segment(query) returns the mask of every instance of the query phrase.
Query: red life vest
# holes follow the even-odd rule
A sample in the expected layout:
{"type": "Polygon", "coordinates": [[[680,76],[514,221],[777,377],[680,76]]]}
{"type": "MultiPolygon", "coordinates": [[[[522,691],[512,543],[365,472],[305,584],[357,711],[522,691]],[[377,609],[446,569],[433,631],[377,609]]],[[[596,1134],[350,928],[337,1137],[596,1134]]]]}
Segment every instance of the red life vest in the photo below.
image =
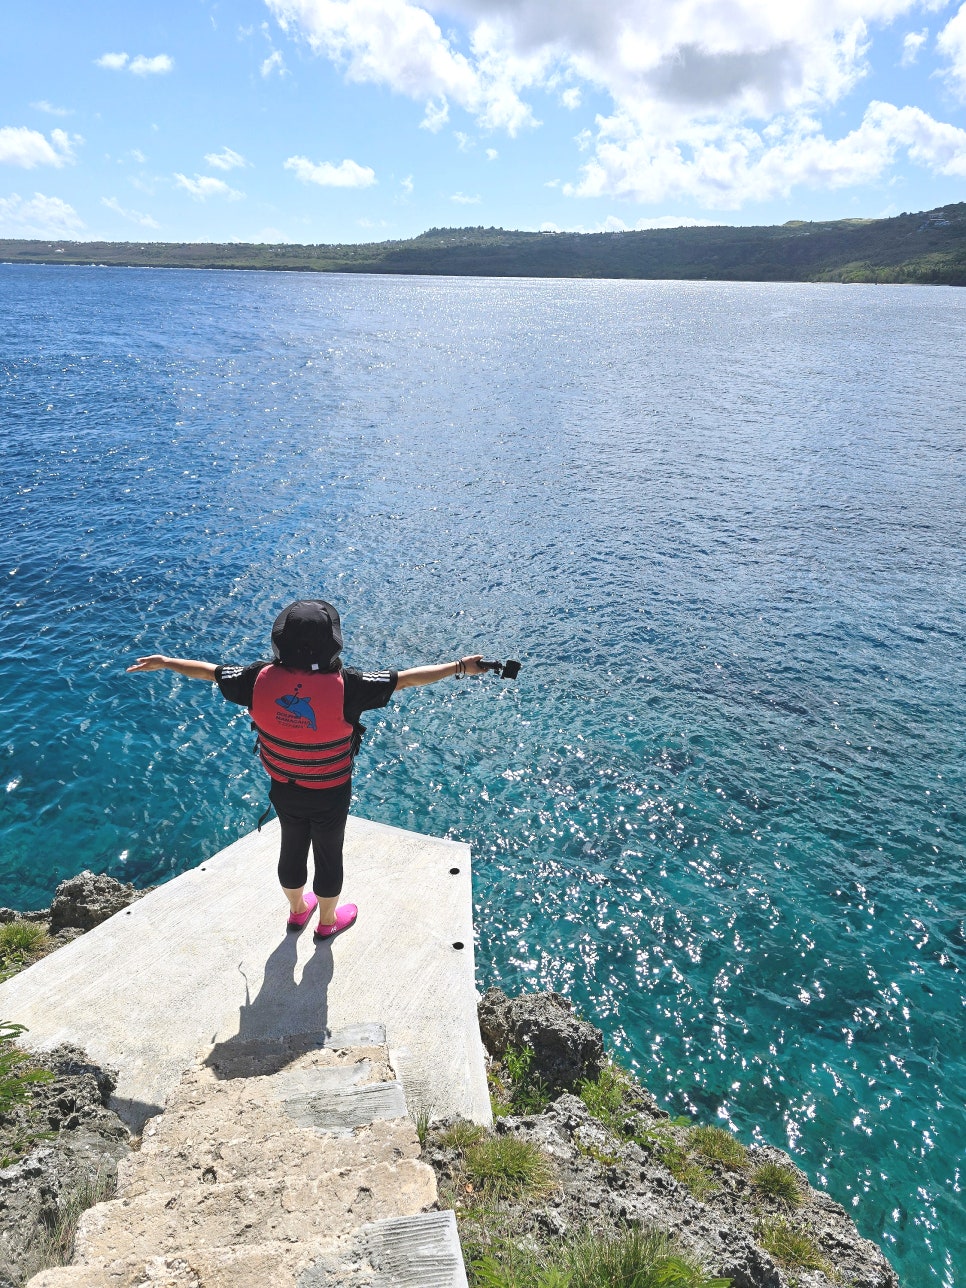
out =
{"type": "Polygon", "coordinates": [[[339,786],[350,781],[356,731],[344,718],[344,682],[341,673],[323,673],[288,669],[277,665],[268,665],[257,675],[250,712],[258,737],[257,747],[264,767],[273,779],[315,789],[339,786]]]}

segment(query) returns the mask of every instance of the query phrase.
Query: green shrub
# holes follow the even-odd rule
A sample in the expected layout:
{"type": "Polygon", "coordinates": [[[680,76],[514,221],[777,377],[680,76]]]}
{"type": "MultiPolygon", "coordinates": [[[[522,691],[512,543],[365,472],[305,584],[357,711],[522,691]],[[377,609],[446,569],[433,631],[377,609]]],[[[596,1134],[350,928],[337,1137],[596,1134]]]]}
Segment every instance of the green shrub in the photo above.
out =
{"type": "Polygon", "coordinates": [[[494,1117],[503,1117],[513,1114],[523,1115],[540,1113],[551,1103],[552,1095],[543,1080],[532,1071],[533,1051],[525,1047],[510,1047],[504,1055],[501,1067],[488,1074],[491,1106],[494,1117]]]}
{"type": "Polygon", "coordinates": [[[469,1179],[492,1195],[499,1197],[536,1197],[553,1187],[554,1173],[550,1160],[537,1146],[526,1140],[508,1134],[485,1137],[467,1148],[465,1155],[465,1168],[469,1179]]]}
{"type": "MultiPolygon", "coordinates": [[[[34,1116],[31,1106],[33,1087],[51,1079],[53,1075],[49,1071],[31,1067],[28,1055],[16,1046],[16,1041],[26,1031],[25,1026],[0,1020],[0,1121],[7,1119],[15,1123],[14,1113],[16,1109],[26,1107],[27,1122],[34,1116]]],[[[0,1166],[6,1166],[23,1153],[35,1140],[43,1138],[47,1133],[33,1132],[28,1126],[7,1134],[0,1166]]]]}
{"type": "Polygon", "coordinates": [[[757,1167],[753,1173],[751,1182],[753,1190],[759,1197],[772,1199],[783,1203],[792,1208],[801,1205],[804,1197],[799,1179],[792,1169],[786,1166],[772,1162],[766,1162],[757,1167]]]}
{"type": "Polygon", "coordinates": [[[747,1149],[729,1131],[716,1126],[695,1126],[690,1129],[687,1139],[688,1148],[709,1161],[717,1162],[731,1170],[739,1170],[747,1164],[747,1149]]]}
{"type": "Polygon", "coordinates": [[[577,1090],[579,1096],[591,1114],[613,1133],[623,1138],[628,1138],[629,1134],[626,1127],[628,1117],[627,1096],[636,1085],[631,1075],[617,1064],[608,1061],[595,1080],[582,1080],[577,1090]]]}
{"type": "Polygon", "coordinates": [[[804,1226],[794,1225],[784,1217],[776,1217],[761,1223],[757,1232],[759,1245],[784,1267],[795,1269],[815,1269],[831,1275],[833,1269],[822,1255],[818,1244],[804,1226]]]}
{"type": "Polygon", "coordinates": [[[682,1255],[668,1235],[632,1228],[619,1235],[604,1239],[589,1232],[569,1242],[552,1254],[535,1253],[519,1246],[506,1248],[506,1255],[485,1257],[472,1266],[474,1288],[728,1288],[730,1280],[709,1278],[692,1259],[682,1255]]]}

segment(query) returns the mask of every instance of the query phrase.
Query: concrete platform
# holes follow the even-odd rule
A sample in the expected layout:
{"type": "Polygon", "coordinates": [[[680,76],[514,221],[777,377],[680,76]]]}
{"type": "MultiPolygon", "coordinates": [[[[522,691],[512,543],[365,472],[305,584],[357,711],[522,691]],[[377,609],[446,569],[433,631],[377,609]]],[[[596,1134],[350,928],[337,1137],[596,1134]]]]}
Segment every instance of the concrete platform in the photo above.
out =
{"type": "Polygon", "coordinates": [[[460,1115],[487,1124],[491,1115],[475,1006],[470,847],[351,817],[346,835],[344,900],[359,904],[359,922],[332,941],[316,945],[309,926],[298,935],[285,933],[287,905],[277,886],[278,824],[248,835],[0,986],[0,1017],[26,1025],[25,1043],[38,1050],[73,1041],[95,1060],[120,1071],[114,1107],[135,1131],[162,1108],[183,1074],[210,1046],[229,1063],[233,1048],[259,1038],[347,1029],[373,1020],[385,1025],[388,1044],[411,1110],[427,1109],[432,1116],[460,1115]]]}

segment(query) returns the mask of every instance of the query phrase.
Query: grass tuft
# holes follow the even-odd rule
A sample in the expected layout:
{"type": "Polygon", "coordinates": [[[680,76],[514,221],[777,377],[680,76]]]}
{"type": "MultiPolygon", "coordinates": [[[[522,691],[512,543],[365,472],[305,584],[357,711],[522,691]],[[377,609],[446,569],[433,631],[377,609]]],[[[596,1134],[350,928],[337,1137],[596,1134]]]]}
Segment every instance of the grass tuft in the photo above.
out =
{"type": "Polygon", "coordinates": [[[548,1157],[534,1144],[511,1135],[487,1136],[468,1147],[465,1154],[465,1168],[469,1179],[493,1197],[536,1197],[552,1188],[555,1178],[552,1165],[548,1157]]]}
{"type": "Polygon", "coordinates": [[[730,1281],[708,1277],[696,1262],[682,1254],[666,1234],[634,1227],[617,1236],[603,1239],[588,1232],[550,1254],[538,1254],[520,1246],[508,1248],[500,1258],[489,1256],[473,1264],[473,1288],[728,1288],[730,1281]]]}
{"type": "Polygon", "coordinates": [[[833,1268],[822,1255],[819,1246],[807,1229],[800,1225],[793,1225],[787,1218],[778,1217],[762,1222],[757,1231],[758,1242],[782,1267],[793,1269],[816,1269],[830,1276],[833,1268]]]}
{"type": "Polygon", "coordinates": [[[416,1103],[410,1110],[409,1116],[414,1124],[420,1148],[424,1148],[428,1137],[431,1118],[430,1108],[426,1104],[416,1103]]]}
{"type": "Polygon", "coordinates": [[[18,920],[0,924],[0,981],[9,977],[28,965],[48,948],[50,939],[47,929],[43,924],[18,920]]]}
{"type": "Polygon", "coordinates": [[[687,1138],[688,1148],[708,1161],[717,1162],[730,1170],[739,1170],[747,1164],[747,1149],[729,1131],[716,1126],[695,1126],[690,1129],[687,1138]]]}
{"type": "Polygon", "coordinates": [[[478,1124],[466,1120],[460,1119],[440,1133],[439,1143],[443,1148],[452,1149],[464,1152],[471,1146],[478,1143],[485,1135],[485,1129],[478,1124]]]}
{"type": "Polygon", "coordinates": [[[75,1238],[81,1215],[89,1208],[112,1198],[116,1190],[116,1175],[99,1169],[95,1175],[87,1178],[80,1188],[68,1195],[59,1208],[57,1219],[51,1226],[42,1226],[34,1251],[30,1275],[36,1274],[45,1269],[68,1265],[73,1255],[75,1238]]]}
{"type": "Polygon", "coordinates": [[[628,1138],[627,1124],[628,1116],[626,1103],[628,1094],[636,1085],[631,1075],[617,1064],[608,1061],[595,1080],[582,1080],[576,1092],[591,1114],[609,1130],[622,1138],[628,1138]]]}
{"type": "Polygon", "coordinates": [[[804,1198],[800,1182],[795,1173],[787,1166],[772,1162],[766,1162],[757,1167],[753,1173],[751,1183],[754,1191],[758,1197],[772,1199],[783,1203],[792,1208],[800,1206],[804,1198]]]}

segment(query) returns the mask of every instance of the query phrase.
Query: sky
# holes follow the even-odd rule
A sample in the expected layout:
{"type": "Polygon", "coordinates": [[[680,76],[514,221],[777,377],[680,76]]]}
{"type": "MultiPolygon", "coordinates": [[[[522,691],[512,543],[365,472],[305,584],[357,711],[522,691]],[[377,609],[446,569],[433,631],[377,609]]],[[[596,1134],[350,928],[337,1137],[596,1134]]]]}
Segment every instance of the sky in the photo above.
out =
{"type": "Polygon", "coordinates": [[[82,240],[340,243],[408,238],[432,227],[493,226],[511,229],[601,231],[699,224],[777,224],[788,220],[886,216],[966,200],[966,3],[949,0],[422,0],[69,0],[7,0],[0,12],[0,236],[82,240]]]}

